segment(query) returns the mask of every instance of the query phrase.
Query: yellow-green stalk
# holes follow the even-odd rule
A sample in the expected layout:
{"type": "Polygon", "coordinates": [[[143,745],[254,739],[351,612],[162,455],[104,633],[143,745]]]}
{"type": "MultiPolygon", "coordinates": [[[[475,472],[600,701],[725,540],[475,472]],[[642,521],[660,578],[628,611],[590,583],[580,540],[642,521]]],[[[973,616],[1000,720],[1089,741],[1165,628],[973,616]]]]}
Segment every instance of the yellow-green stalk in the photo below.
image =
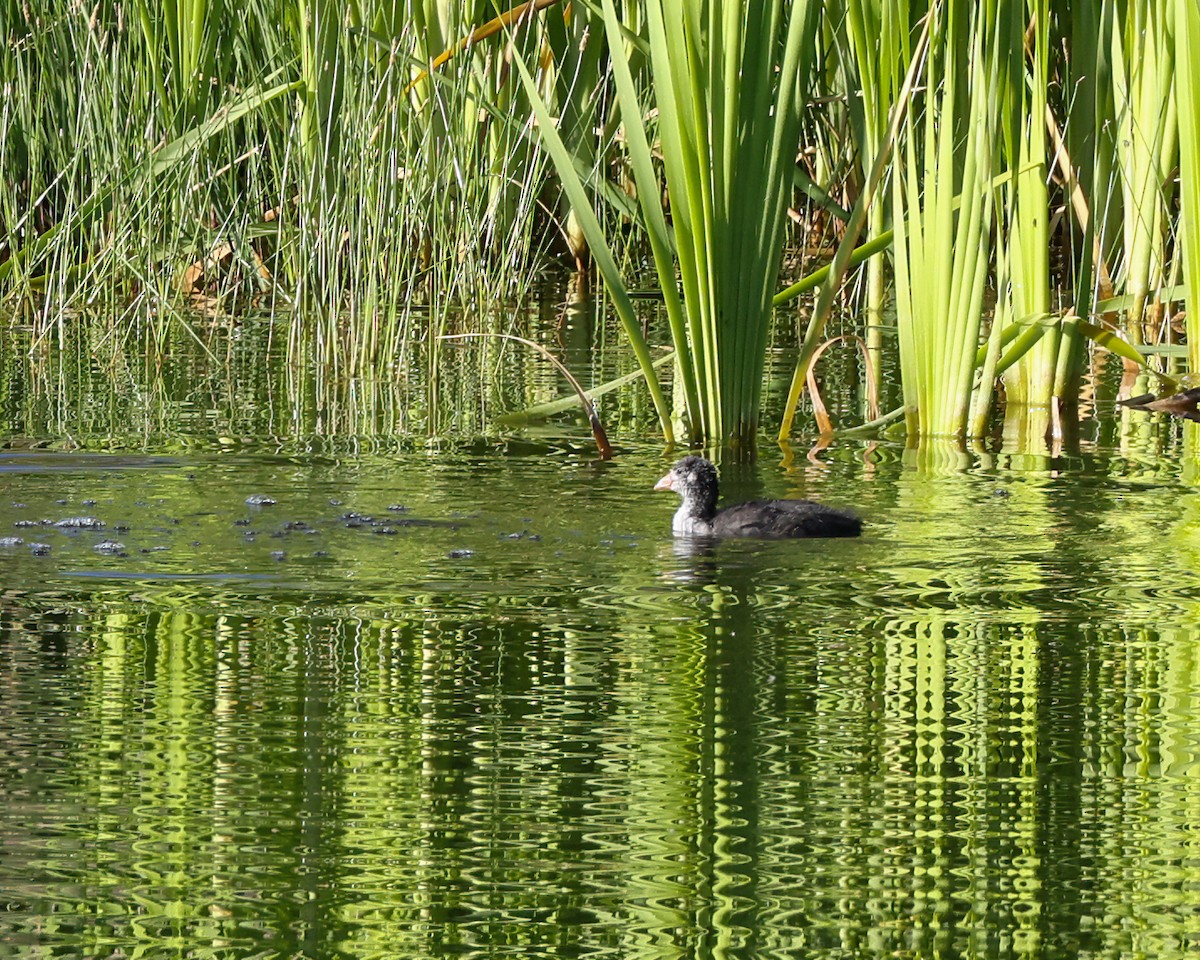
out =
{"type": "Polygon", "coordinates": [[[1184,261],[1183,271],[1187,287],[1186,331],[1188,344],[1188,365],[1192,374],[1200,370],[1200,8],[1194,0],[1175,0],[1176,76],[1179,111],[1180,176],[1182,206],[1179,233],[1184,261]]]}
{"type": "Polygon", "coordinates": [[[1133,298],[1128,314],[1130,335],[1138,342],[1144,339],[1142,327],[1151,292],[1164,284],[1165,275],[1165,237],[1170,186],[1168,175],[1175,166],[1177,153],[1177,120],[1173,78],[1175,47],[1171,32],[1171,9],[1175,0],[1132,0],[1116,4],[1111,39],[1111,57],[1117,133],[1115,143],[1123,197],[1124,292],[1133,298]]]}
{"type": "Polygon", "coordinates": [[[923,114],[906,122],[903,150],[898,150],[892,184],[892,216],[895,234],[896,295],[899,351],[906,423],[911,443],[932,436],[962,437],[966,434],[988,264],[992,206],[990,197],[997,81],[993,41],[995,22],[981,6],[969,11],[953,2],[945,7],[935,4],[930,15],[935,18],[927,71],[927,87],[923,114]]]}
{"type": "MultiPolygon", "coordinates": [[[[860,90],[850,92],[851,105],[861,112],[862,141],[859,145],[859,161],[864,181],[881,148],[911,54],[909,33],[912,14],[908,0],[846,0],[846,30],[852,51],[860,90]]],[[[886,283],[886,261],[876,256],[868,262],[866,289],[866,341],[873,361],[871,366],[878,384],[883,368],[883,336],[886,283]]],[[[878,237],[887,229],[887,204],[874,202],[869,208],[867,236],[878,237]]]]}
{"type": "MultiPolygon", "coordinates": [[[[1049,199],[1046,185],[1047,149],[1046,115],[1048,82],[1048,37],[1050,25],[1046,0],[1010,4],[1004,23],[1011,70],[1006,77],[1001,143],[1013,176],[1004,188],[1007,231],[1002,250],[1007,260],[1007,286],[1002,292],[995,322],[1004,325],[1046,324],[1051,310],[1049,266],[1049,199]],[[1023,55],[1022,35],[1029,35],[1029,55],[1023,55]]],[[[1061,336],[1058,324],[1048,324],[1037,341],[1005,375],[1008,418],[1027,418],[1031,435],[1045,433],[1049,426],[1049,409],[1052,402],[1061,336]]]]}

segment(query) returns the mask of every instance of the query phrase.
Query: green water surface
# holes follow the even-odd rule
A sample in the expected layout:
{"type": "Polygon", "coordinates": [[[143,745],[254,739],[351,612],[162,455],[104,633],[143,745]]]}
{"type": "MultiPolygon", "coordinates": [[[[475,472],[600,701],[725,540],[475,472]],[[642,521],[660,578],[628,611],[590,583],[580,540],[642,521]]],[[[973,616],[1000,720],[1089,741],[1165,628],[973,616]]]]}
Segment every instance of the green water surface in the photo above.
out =
{"type": "Polygon", "coordinates": [[[811,460],[770,455],[724,471],[728,496],[809,496],[858,509],[866,524],[862,540],[687,545],[670,537],[673,497],[650,490],[671,460],[653,443],[626,443],[612,463],[598,463],[586,444],[527,440],[283,451],[265,444],[169,453],[42,449],[13,441],[0,454],[0,534],[25,541],[0,549],[0,957],[1126,957],[1192,957],[1200,948],[1200,669],[1196,620],[1200,499],[1176,445],[1159,458],[1099,444],[1039,462],[970,456],[954,467],[921,465],[896,446],[842,443],[811,460]],[[53,526],[79,516],[103,521],[96,530],[53,526]]]}

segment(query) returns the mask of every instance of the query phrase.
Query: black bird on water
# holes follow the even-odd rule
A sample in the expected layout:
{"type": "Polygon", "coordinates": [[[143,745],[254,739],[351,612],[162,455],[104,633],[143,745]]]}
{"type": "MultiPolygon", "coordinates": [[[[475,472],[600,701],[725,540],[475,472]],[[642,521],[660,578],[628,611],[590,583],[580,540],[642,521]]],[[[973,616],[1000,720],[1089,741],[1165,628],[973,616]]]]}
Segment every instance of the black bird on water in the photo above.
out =
{"type": "Polygon", "coordinates": [[[683,501],[673,518],[672,529],[676,536],[717,537],[750,537],[762,539],[852,537],[861,535],[861,521],[852,513],[806,500],[751,501],[717,510],[718,480],[716,468],[710,461],[698,456],[688,456],[678,461],[666,475],[659,480],[653,489],[676,491],[683,501]]]}

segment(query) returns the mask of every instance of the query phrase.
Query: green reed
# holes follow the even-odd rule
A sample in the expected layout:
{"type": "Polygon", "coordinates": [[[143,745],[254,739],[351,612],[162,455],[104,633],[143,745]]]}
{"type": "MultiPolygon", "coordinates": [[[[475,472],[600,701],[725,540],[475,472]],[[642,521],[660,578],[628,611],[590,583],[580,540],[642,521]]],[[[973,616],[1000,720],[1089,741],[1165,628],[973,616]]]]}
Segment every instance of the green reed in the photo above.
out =
{"type": "MultiPolygon", "coordinates": [[[[1003,281],[987,360],[999,357],[999,345],[1004,327],[1014,324],[1028,328],[1036,338],[1027,351],[1004,375],[1008,418],[1025,418],[1025,427],[1032,433],[1047,433],[1052,403],[1061,396],[1056,390],[1060,350],[1071,351],[1072,339],[1064,340],[1062,323],[1051,316],[1049,197],[1047,186],[1048,138],[1046,123],[1049,72],[1050,14],[1044,0],[1002,5],[1003,17],[999,27],[1006,52],[1002,81],[1001,147],[1006,167],[1014,173],[1002,190],[1002,211],[998,212],[1007,228],[1001,249],[1003,281]],[[1028,52],[1024,51],[1023,38],[1027,38],[1028,52]]],[[[974,413],[973,433],[983,434],[989,404],[981,402],[974,413]]]]}
{"type": "MultiPolygon", "coordinates": [[[[763,369],[773,291],[782,254],[786,207],[791,194],[792,145],[797,141],[817,11],[812,4],[691,5],[668,0],[648,5],[650,56],[666,182],[672,199],[672,224],[688,336],[674,339],[683,377],[694,381],[698,404],[687,412],[694,437],[752,445],[758,422],[763,369]]],[[[625,95],[621,109],[627,127],[638,117],[625,95]]],[[[653,200],[649,184],[639,184],[639,196],[653,200]]],[[[659,261],[660,279],[668,266],[659,261]]]]}
{"type": "Polygon", "coordinates": [[[481,44],[429,81],[421,103],[404,94],[416,64],[426,58],[403,17],[390,24],[380,16],[356,27],[330,6],[264,0],[231,19],[221,4],[144,2],[132,21],[103,5],[92,12],[62,4],[43,12],[36,29],[18,9],[0,57],[0,78],[7,90],[0,170],[12,190],[0,191],[0,297],[35,303],[46,320],[59,320],[98,298],[181,323],[189,312],[237,311],[249,304],[279,308],[318,307],[327,318],[322,325],[304,321],[296,336],[319,335],[362,365],[425,333],[411,329],[397,337],[396,318],[427,298],[460,302],[520,295],[530,281],[529,268],[553,237],[537,205],[546,178],[518,89],[503,75],[504,41],[481,44]],[[496,107],[500,87],[516,92],[518,100],[496,107]],[[491,70],[487,99],[478,94],[478,76],[491,70]],[[74,64],[79,77],[61,75],[63,63],[74,64]]]}
{"type": "Polygon", "coordinates": [[[160,119],[163,129],[180,134],[202,122],[208,115],[221,81],[217,74],[218,32],[228,21],[224,0],[137,0],[133,6],[143,34],[146,74],[153,86],[160,108],[160,119]]]}
{"type": "MultiPolygon", "coordinates": [[[[605,24],[631,173],[664,298],[675,352],[686,439],[751,447],[757,431],[772,295],[782,255],[786,207],[791,194],[793,151],[799,135],[803,91],[816,23],[815,4],[687,4],[677,0],[656,0],[646,6],[648,62],[654,111],[644,106],[624,51],[625,35],[613,2],[605,0],[605,24]],[[652,142],[659,148],[672,219],[664,217],[652,142]]],[[[658,383],[625,293],[624,279],[603,249],[608,243],[594,217],[585,221],[591,246],[649,382],[658,383]]],[[[574,162],[545,108],[538,108],[538,119],[561,178],[582,204],[586,195],[574,162]]],[[[668,415],[655,391],[665,434],[673,434],[668,415]]],[[[522,64],[526,86],[532,91],[532,78],[522,64]]]]}
{"type": "MultiPolygon", "coordinates": [[[[1172,0],[1128,0],[1115,4],[1111,30],[1111,56],[1116,133],[1114,143],[1123,214],[1123,243],[1121,276],[1126,294],[1134,298],[1128,312],[1128,331],[1137,343],[1143,341],[1147,331],[1143,330],[1144,313],[1168,275],[1166,241],[1170,196],[1169,176],[1178,155],[1175,85],[1175,46],[1172,39],[1172,0]]],[[[1153,310],[1161,320],[1162,304],[1153,310]]]]}
{"type": "MultiPolygon", "coordinates": [[[[991,207],[989,196],[994,159],[994,118],[997,112],[997,50],[994,45],[995,17],[981,6],[969,10],[952,3],[945,10],[934,4],[929,15],[934,18],[933,37],[926,73],[927,86],[923,114],[907,119],[902,152],[898,150],[892,184],[892,216],[895,232],[896,298],[899,349],[906,420],[910,438],[965,435],[990,255],[991,207]]],[[[991,384],[980,384],[980,391],[990,391],[991,384]]]]}
{"type": "MultiPolygon", "coordinates": [[[[0,0],[4,32],[0,68],[0,300],[33,325],[40,345],[85,322],[104,340],[165,354],[182,341],[220,352],[213,327],[253,310],[275,311],[294,377],[427,376],[433,411],[447,377],[460,373],[438,336],[511,325],[496,304],[517,301],[564,250],[602,275],[667,437],[749,446],[757,431],[789,206],[816,196],[795,236],[827,219],[834,240],[859,228],[840,206],[857,210],[874,250],[893,221],[899,383],[883,385],[904,396],[910,434],[982,435],[988,428],[1000,376],[1010,404],[1036,410],[1031,436],[1073,399],[1088,339],[1135,357],[1090,312],[1115,291],[1131,299],[1123,337],[1144,340],[1143,309],[1179,273],[1196,289],[1195,73],[1190,0],[1083,1],[1058,12],[1041,0],[937,4],[925,85],[890,171],[891,204],[859,204],[869,166],[881,153],[923,7],[898,0],[848,0],[844,5],[762,3],[536,4],[517,12],[440,0],[342,7],[319,0],[255,0],[234,13],[227,0],[138,0],[130,8],[47,0],[38,7],[0,0]],[[676,358],[671,396],[626,289],[650,250],[676,358]],[[1075,305],[1061,320],[1050,295],[1059,285],[1075,305]],[[1183,211],[1172,208],[1177,152],[1183,211]],[[996,290],[995,319],[984,314],[984,289],[996,290]]],[[[867,268],[867,311],[851,323],[881,357],[887,262],[879,256],[867,268]]],[[[840,291],[840,266],[818,305],[823,314],[840,291]]]]}
{"type": "Polygon", "coordinates": [[[1183,208],[1180,230],[1184,261],[1184,273],[1188,290],[1186,324],[1189,368],[1193,371],[1200,370],[1200,9],[1190,0],[1176,0],[1174,9],[1175,17],[1177,97],[1179,104],[1180,185],[1183,208]]]}
{"type": "MultiPolygon", "coordinates": [[[[911,59],[910,36],[912,11],[907,0],[846,0],[846,31],[853,57],[858,89],[847,91],[852,116],[861,114],[855,126],[860,127],[858,152],[864,180],[868,176],[871,164],[883,146],[891,114],[898,100],[905,70],[911,59]]],[[[877,257],[868,262],[866,282],[866,340],[874,359],[876,378],[882,375],[887,277],[885,259],[877,257]]],[[[875,203],[869,207],[867,234],[872,237],[881,236],[887,228],[887,204],[875,203]]]]}
{"type": "MultiPolygon", "coordinates": [[[[1000,142],[1006,167],[1015,172],[1002,189],[1004,221],[1008,229],[1003,248],[1007,277],[997,325],[1038,323],[1048,316],[1050,308],[1048,197],[1046,185],[1047,139],[1045,120],[1048,73],[1048,16],[1044,0],[1032,0],[1026,3],[1005,5],[1001,28],[1005,47],[1000,142]],[[1029,57],[1022,56],[1022,34],[1031,32],[1029,57]]],[[[1023,405],[1047,406],[1052,393],[1057,337],[1047,332],[1025,356],[1009,370],[1004,380],[1010,400],[1023,405]]]]}

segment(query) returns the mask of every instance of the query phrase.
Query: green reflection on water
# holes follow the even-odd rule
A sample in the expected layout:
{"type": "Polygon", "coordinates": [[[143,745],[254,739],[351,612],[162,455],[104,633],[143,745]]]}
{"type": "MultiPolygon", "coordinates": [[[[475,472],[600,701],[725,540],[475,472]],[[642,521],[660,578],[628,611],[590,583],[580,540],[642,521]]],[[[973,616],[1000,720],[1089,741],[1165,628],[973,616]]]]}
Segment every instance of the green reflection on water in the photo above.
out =
{"type": "MultiPolygon", "coordinates": [[[[1122,952],[1181,957],[1195,947],[1196,630],[1088,622],[1083,604],[1046,611],[1039,576],[1056,547],[1042,529],[994,558],[1013,573],[1011,594],[995,586],[1004,570],[956,564],[960,543],[929,565],[932,531],[908,557],[891,557],[923,522],[928,480],[900,478],[889,551],[876,540],[821,555],[822,587],[794,545],[736,545],[698,558],[655,549],[632,553],[631,569],[671,571],[673,588],[645,589],[629,603],[619,583],[586,595],[510,596],[501,585],[470,595],[424,593],[379,604],[371,616],[314,612],[293,601],[246,601],[260,613],[219,613],[220,592],[179,609],[132,595],[10,602],[3,621],[8,684],[3,819],[6,954],[108,955],[447,956],[453,954],[716,956],[889,953],[1048,956],[1122,952]]],[[[972,485],[954,481],[942,502],[973,511],[972,485]]]]}
{"type": "Polygon", "coordinates": [[[725,467],[730,497],[802,495],[853,505],[865,515],[867,536],[856,542],[678,545],[668,535],[672,503],[649,490],[664,465],[660,451],[630,441],[614,464],[592,464],[586,445],[517,438],[423,447],[410,439],[315,438],[164,447],[111,436],[96,454],[18,437],[0,459],[0,534],[46,541],[50,555],[4,547],[0,623],[0,851],[0,956],[556,957],[1035,956],[1191,956],[1198,945],[1197,624],[1200,500],[1195,483],[1197,432],[1154,420],[1041,457],[841,445],[816,462],[725,467]],[[67,530],[39,522],[89,513],[106,521],[103,531],[67,530]],[[112,536],[126,544],[124,555],[97,554],[94,543],[112,536]],[[250,493],[275,495],[275,507],[248,507],[250,493]]]}

